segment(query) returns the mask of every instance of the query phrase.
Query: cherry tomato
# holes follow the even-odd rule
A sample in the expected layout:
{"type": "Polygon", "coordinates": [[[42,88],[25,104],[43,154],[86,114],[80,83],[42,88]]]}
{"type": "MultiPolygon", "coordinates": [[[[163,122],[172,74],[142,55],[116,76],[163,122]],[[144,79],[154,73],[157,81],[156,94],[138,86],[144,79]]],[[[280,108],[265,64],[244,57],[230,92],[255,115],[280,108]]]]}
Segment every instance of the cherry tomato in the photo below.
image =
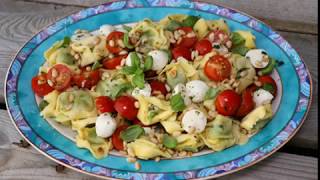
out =
{"type": "Polygon", "coordinates": [[[123,48],[118,44],[118,40],[123,40],[124,33],[119,31],[114,31],[110,33],[107,37],[107,42],[106,47],[110,52],[114,54],[118,54],[119,52],[123,50],[123,48]],[[110,42],[111,41],[113,42],[110,42]]]}
{"type": "Polygon", "coordinates": [[[211,43],[215,43],[224,44],[230,40],[230,38],[227,33],[221,30],[217,29],[218,30],[214,30],[208,33],[208,36],[207,34],[206,39],[208,39],[211,43]],[[211,38],[212,36],[213,38],[213,39],[211,38]]]}
{"type": "Polygon", "coordinates": [[[110,98],[107,96],[101,96],[97,97],[95,101],[96,105],[96,107],[100,113],[113,112],[115,112],[114,105],[114,101],[110,98]]]}
{"type": "Polygon", "coordinates": [[[196,35],[191,27],[181,27],[176,30],[177,31],[183,31],[184,33],[185,34],[181,36],[181,40],[180,42],[175,44],[175,46],[180,46],[188,48],[194,47],[192,46],[196,43],[197,39],[196,35]]]}
{"type": "MultiPolygon", "coordinates": [[[[51,81],[52,83],[52,87],[57,90],[60,91],[62,91],[70,87],[72,77],[72,73],[70,69],[66,66],[62,64],[56,64],[50,69],[47,75],[47,79],[51,81]]],[[[49,85],[51,85],[50,83],[49,85]]]]}
{"type": "Polygon", "coordinates": [[[218,112],[219,113],[226,116],[231,116],[235,114],[240,106],[241,102],[241,97],[235,91],[231,90],[225,90],[218,95],[215,101],[215,105],[218,112]]]}
{"type": "Polygon", "coordinates": [[[258,78],[258,82],[259,80],[262,84],[262,88],[263,87],[267,85],[271,85],[272,86],[271,90],[269,90],[271,94],[272,92],[273,96],[276,96],[277,94],[277,87],[276,83],[272,77],[268,75],[264,75],[266,76],[261,76],[258,78]]]}
{"type": "Polygon", "coordinates": [[[242,97],[241,104],[236,114],[236,117],[243,117],[245,116],[254,109],[255,105],[254,101],[253,100],[253,94],[254,88],[249,87],[242,92],[242,97]]]}
{"type": "Polygon", "coordinates": [[[116,111],[123,117],[129,120],[133,120],[137,116],[138,110],[134,105],[136,101],[133,97],[129,96],[121,96],[116,99],[115,104],[114,106],[116,111]]]}
{"type": "Polygon", "coordinates": [[[73,76],[73,80],[74,84],[81,88],[87,88],[89,89],[96,85],[99,82],[100,78],[100,74],[99,70],[89,71],[84,70],[79,74],[77,74],[73,76]]]}
{"type": "Polygon", "coordinates": [[[199,55],[204,55],[208,53],[212,50],[212,45],[210,41],[206,39],[203,39],[199,41],[195,44],[195,51],[196,49],[199,53],[199,55]]]}
{"type": "Polygon", "coordinates": [[[192,60],[191,56],[191,52],[190,49],[183,47],[179,46],[174,48],[173,48],[172,52],[173,58],[177,60],[178,57],[182,57],[186,59],[187,60],[191,61],[192,60]]]}
{"type": "Polygon", "coordinates": [[[120,65],[122,60],[123,59],[127,57],[127,55],[122,55],[109,59],[105,59],[103,62],[103,66],[107,69],[116,69],[116,67],[120,65]]]}
{"type": "Polygon", "coordinates": [[[224,57],[220,55],[215,55],[208,60],[205,65],[204,72],[208,78],[214,81],[222,81],[225,79],[229,78],[231,74],[231,67],[232,69],[230,62],[224,57]]]}
{"type": "Polygon", "coordinates": [[[156,95],[155,91],[156,92],[161,92],[161,94],[165,95],[167,94],[167,90],[165,84],[163,82],[156,80],[154,80],[150,82],[150,84],[152,91],[152,95],[156,95]]]}
{"type": "Polygon", "coordinates": [[[124,150],[123,141],[120,137],[120,133],[124,130],[128,128],[128,125],[121,125],[123,126],[119,126],[113,134],[111,138],[112,139],[112,143],[115,149],[121,151],[119,150],[124,150]]]}
{"type": "Polygon", "coordinates": [[[47,81],[46,74],[43,74],[36,76],[32,78],[31,86],[32,84],[32,89],[35,93],[36,94],[41,97],[46,95],[54,90],[51,86],[48,85],[47,81]]]}

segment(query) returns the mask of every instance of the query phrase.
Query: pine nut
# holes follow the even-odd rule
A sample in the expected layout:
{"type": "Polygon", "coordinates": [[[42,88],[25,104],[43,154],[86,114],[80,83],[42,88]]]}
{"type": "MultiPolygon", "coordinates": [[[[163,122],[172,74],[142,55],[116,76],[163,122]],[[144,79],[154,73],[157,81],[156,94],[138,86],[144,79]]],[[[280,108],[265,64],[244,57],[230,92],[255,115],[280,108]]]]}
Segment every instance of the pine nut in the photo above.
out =
{"type": "Polygon", "coordinates": [[[123,50],[119,52],[119,55],[124,55],[129,53],[125,50],[123,50]]]}
{"type": "Polygon", "coordinates": [[[139,102],[138,101],[134,102],[134,104],[135,108],[139,108],[140,106],[139,102]]]}
{"type": "Polygon", "coordinates": [[[155,162],[159,162],[160,161],[160,157],[156,157],[155,160],[155,162]]]}
{"type": "Polygon", "coordinates": [[[112,40],[111,39],[108,43],[110,47],[114,47],[115,46],[115,42],[112,40]]]}
{"type": "Polygon", "coordinates": [[[73,94],[69,94],[68,99],[69,102],[73,102],[75,97],[74,96],[73,94]]]}
{"type": "Polygon", "coordinates": [[[53,87],[54,84],[53,83],[51,80],[47,80],[48,85],[52,87],[53,87]]]}
{"type": "Polygon", "coordinates": [[[128,157],[127,160],[127,162],[132,163],[136,162],[136,158],[130,157],[128,157]]]}
{"type": "Polygon", "coordinates": [[[141,166],[139,162],[135,162],[135,168],[136,170],[140,170],[141,168],[141,166]]]}

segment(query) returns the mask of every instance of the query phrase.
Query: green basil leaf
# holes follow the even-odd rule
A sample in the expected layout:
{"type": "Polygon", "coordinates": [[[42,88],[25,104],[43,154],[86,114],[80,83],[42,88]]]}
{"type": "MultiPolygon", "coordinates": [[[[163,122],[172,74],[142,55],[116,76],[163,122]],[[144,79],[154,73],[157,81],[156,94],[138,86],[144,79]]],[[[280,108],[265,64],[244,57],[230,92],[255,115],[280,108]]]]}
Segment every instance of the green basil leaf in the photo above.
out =
{"type": "Polygon", "coordinates": [[[43,100],[39,103],[39,108],[41,112],[49,103],[47,101],[43,100]]]}
{"type": "Polygon", "coordinates": [[[131,54],[130,52],[131,59],[132,63],[131,61],[131,66],[136,68],[136,69],[140,68],[140,59],[136,52],[132,52],[131,54]]]}
{"type": "Polygon", "coordinates": [[[124,92],[128,90],[133,88],[131,84],[130,83],[127,83],[123,84],[116,86],[111,89],[111,98],[113,98],[113,99],[117,97],[123,93],[124,92]]]}
{"type": "Polygon", "coordinates": [[[129,126],[126,130],[124,130],[120,133],[120,137],[123,141],[128,142],[134,141],[134,140],[138,138],[145,133],[143,128],[141,126],[137,125],[131,125],[133,126],[129,126]]]}
{"type": "Polygon", "coordinates": [[[270,92],[271,93],[275,92],[274,91],[274,86],[273,88],[272,84],[268,83],[265,83],[262,88],[263,89],[270,92]]]}
{"type": "Polygon", "coordinates": [[[128,33],[124,33],[123,40],[125,47],[127,47],[129,49],[133,49],[134,47],[134,46],[130,44],[129,36],[128,33]]]}
{"type": "Polygon", "coordinates": [[[171,108],[174,109],[172,110],[176,112],[183,111],[186,107],[185,103],[184,105],[184,100],[180,93],[179,93],[175,95],[170,98],[170,102],[171,108]]]}
{"type": "Polygon", "coordinates": [[[132,79],[132,82],[134,86],[140,88],[140,89],[144,88],[144,82],[145,84],[144,75],[143,73],[137,73],[139,74],[135,74],[132,79]]]}
{"type": "Polygon", "coordinates": [[[245,40],[239,33],[235,32],[233,32],[231,36],[232,45],[234,46],[243,45],[244,45],[245,41],[245,40]]]}
{"type": "Polygon", "coordinates": [[[151,69],[153,65],[153,60],[152,56],[147,56],[145,60],[144,69],[146,71],[151,70],[151,69]]]}
{"type": "Polygon", "coordinates": [[[230,50],[234,53],[239,54],[243,56],[245,56],[245,54],[250,50],[246,47],[244,46],[246,45],[239,45],[234,47],[230,50]]]}
{"type": "Polygon", "coordinates": [[[92,66],[92,70],[95,70],[100,68],[101,66],[102,68],[102,64],[98,61],[96,61],[92,66]]]}
{"type": "Polygon", "coordinates": [[[132,28],[126,25],[122,25],[123,29],[127,31],[128,32],[129,32],[133,29],[132,28]]]}
{"type": "Polygon", "coordinates": [[[164,134],[163,139],[163,145],[168,148],[172,149],[176,147],[177,146],[177,142],[176,138],[173,137],[167,134],[164,134]]]}
{"type": "Polygon", "coordinates": [[[171,20],[167,26],[166,27],[167,30],[172,31],[176,30],[177,29],[182,26],[180,22],[175,20],[171,20]]]}
{"type": "Polygon", "coordinates": [[[124,66],[121,70],[123,73],[128,75],[133,74],[136,72],[137,68],[132,66],[124,66]]]}
{"type": "Polygon", "coordinates": [[[68,47],[71,41],[71,38],[67,36],[65,38],[64,36],[63,43],[62,42],[61,47],[68,47]]]}
{"type": "Polygon", "coordinates": [[[205,100],[207,100],[215,98],[219,91],[219,89],[217,88],[211,88],[206,92],[205,96],[205,100]]]}
{"type": "Polygon", "coordinates": [[[191,16],[193,15],[189,16],[182,21],[182,26],[193,27],[196,22],[200,19],[198,16],[191,16]]]}

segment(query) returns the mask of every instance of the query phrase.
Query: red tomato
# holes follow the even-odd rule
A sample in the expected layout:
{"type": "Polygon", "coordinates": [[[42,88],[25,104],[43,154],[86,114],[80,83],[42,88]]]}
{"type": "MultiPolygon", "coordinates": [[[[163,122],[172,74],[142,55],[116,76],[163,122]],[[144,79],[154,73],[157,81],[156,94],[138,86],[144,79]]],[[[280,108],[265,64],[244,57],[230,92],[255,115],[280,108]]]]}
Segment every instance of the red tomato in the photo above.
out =
{"type": "Polygon", "coordinates": [[[62,64],[56,64],[50,69],[47,75],[47,79],[51,81],[52,83],[52,87],[57,90],[60,91],[62,91],[70,87],[72,77],[72,73],[70,69],[66,66],[62,64]]]}
{"type": "Polygon", "coordinates": [[[116,67],[120,65],[122,60],[123,59],[127,57],[127,55],[122,55],[115,57],[111,59],[105,59],[103,62],[103,66],[107,69],[116,69],[116,67]]]}
{"type": "Polygon", "coordinates": [[[220,55],[215,55],[208,60],[205,65],[204,72],[208,78],[214,81],[222,81],[225,79],[229,78],[231,74],[231,67],[232,69],[230,62],[224,57],[220,55]]]}
{"type": "Polygon", "coordinates": [[[196,35],[191,27],[181,27],[176,30],[176,31],[180,31],[178,30],[185,32],[183,33],[185,34],[180,37],[182,38],[180,42],[175,44],[175,46],[180,46],[188,48],[194,47],[192,46],[196,43],[197,39],[196,35]]]}
{"type": "Polygon", "coordinates": [[[190,49],[183,47],[179,46],[174,48],[173,48],[172,52],[173,58],[177,60],[178,57],[182,57],[190,61],[192,60],[191,56],[191,52],[190,49]]]}
{"type": "Polygon", "coordinates": [[[207,34],[209,35],[206,36],[206,40],[207,39],[212,43],[216,43],[225,44],[228,40],[229,42],[230,38],[227,33],[223,31],[218,29],[219,30],[214,30],[207,34]],[[213,40],[212,38],[213,36],[213,40]],[[222,36],[222,40],[221,38],[222,36]]]}
{"type": "Polygon", "coordinates": [[[128,128],[128,125],[121,125],[123,126],[119,126],[113,134],[111,138],[112,139],[112,143],[115,149],[120,150],[118,151],[123,150],[124,150],[123,141],[120,137],[120,133],[124,130],[128,128]]]}
{"type": "Polygon", "coordinates": [[[106,47],[111,53],[116,54],[123,50],[123,48],[119,46],[118,41],[119,40],[123,40],[124,33],[119,31],[114,31],[110,33],[107,37],[107,42],[106,47]],[[111,40],[114,43],[110,43],[111,40]]]}
{"type": "Polygon", "coordinates": [[[78,87],[83,88],[87,88],[89,89],[96,85],[99,82],[100,78],[100,74],[99,70],[89,71],[85,71],[85,70],[78,74],[74,75],[73,77],[73,81],[78,87]]]}
{"type": "Polygon", "coordinates": [[[161,94],[165,95],[167,94],[167,90],[165,85],[164,83],[157,80],[154,80],[150,82],[150,84],[152,91],[152,95],[156,95],[155,91],[156,93],[156,91],[161,92],[161,94]]]}
{"type": "Polygon", "coordinates": [[[277,87],[276,83],[272,77],[268,75],[264,75],[266,76],[261,76],[258,78],[258,82],[259,80],[262,84],[262,87],[266,85],[270,85],[272,86],[272,90],[269,92],[273,94],[273,96],[276,96],[277,94],[277,87]]]}
{"type": "Polygon", "coordinates": [[[253,100],[253,94],[254,88],[249,87],[243,91],[242,94],[242,99],[241,104],[236,114],[236,117],[243,117],[245,116],[254,109],[255,105],[254,101],[253,100]]]}
{"type": "Polygon", "coordinates": [[[46,74],[43,74],[36,76],[32,78],[31,86],[32,84],[32,89],[35,93],[36,94],[41,97],[46,95],[54,90],[51,86],[48,85],[47,81],[46,74]]]}
{"type": "Polygon", "coordinates": [[[203,39],[199,41],[195,44],[195,51],[196,49],[199,53],[199,55],[204,55],[208,53],[212,50],[212,45],[210,41],[206,39],[203,39]]]}
{"type": "Polygon", "coordinates": [[[143,127],[148,127],[142,123],[139,119],[135,118],[132,122],[134,123],[132,124],[136,124],[139,125],[143,127]]]}
{"type": "Polygon", "coordinates": [[[107,96],[101,96],[97,97],[95,101],[96,105],[96,107],[100,113],[113,112],[115,112],[114,105],[114,101],[110,98],[107,96]]]}
{"type": "Polygon", "coordinates": [[[225,90],[218,95],[215,101],[215,105],[218,112],[219,113],[226,116],[231,116],[235,114],[240,106],[241,102],[241,98],[235,91],[231,90],[225,90]]]}
{"type": "Polygon", "coordinates": [[[116,111],[123,117],[129,120],[133,120],[137,116],[138,110],[134,105],[136,101],[133,97],[129,96],[121,96],[116,99],[115,104],[114,106],[116,111]]]}

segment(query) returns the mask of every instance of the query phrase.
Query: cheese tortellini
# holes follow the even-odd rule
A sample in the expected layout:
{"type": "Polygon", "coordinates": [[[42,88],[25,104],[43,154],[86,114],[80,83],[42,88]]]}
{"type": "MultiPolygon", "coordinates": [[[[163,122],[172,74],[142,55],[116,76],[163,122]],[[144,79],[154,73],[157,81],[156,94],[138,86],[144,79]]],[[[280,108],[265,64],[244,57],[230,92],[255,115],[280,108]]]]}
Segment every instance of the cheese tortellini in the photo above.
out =
{"type": "Polygon", "coordinates": [[[145,138],[139,138],[141,139],[136,139],[135,141],[128,144],[127,147],[132,149],[133,152],[135,156],[139,157],[141,159],[147,160],[153,158],[161,156],[164,157],[169,158],[172,156],[167,152],[165,152],[160,149],[156,144],[150,141],[145,138]]]}

